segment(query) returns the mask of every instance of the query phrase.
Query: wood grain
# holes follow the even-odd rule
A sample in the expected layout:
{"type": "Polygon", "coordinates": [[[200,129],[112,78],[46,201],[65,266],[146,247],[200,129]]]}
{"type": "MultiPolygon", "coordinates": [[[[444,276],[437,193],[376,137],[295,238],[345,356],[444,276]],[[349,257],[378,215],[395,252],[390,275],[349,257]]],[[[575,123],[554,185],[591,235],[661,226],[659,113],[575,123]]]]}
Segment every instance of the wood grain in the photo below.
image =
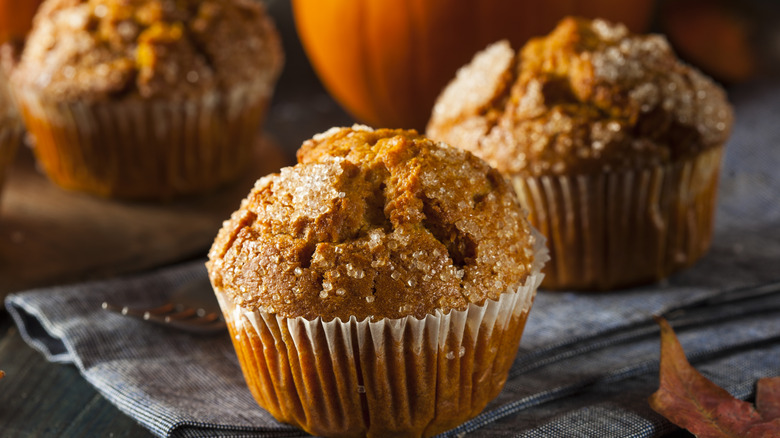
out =
{"type": "Polygon", "coordinates": [[[156,267],[199,256],[204,256],[222,222],[235,210],[259,177],[275,171],[289,163],[284,151],[271,138],[259,136],[255,159],[242,179],[214,193],[161,203],[126,202],[98,198],[87,194],[66,191],[56,186],[37,170],[31,152],[22,147],[9,174],[2,196],[0,215],[0,299],[9,293],[33,288],[109,277],[156,267]]]}
{"type": "Polygon", "coordinates": [[[151,433],[106,401],[82,376],[74,366],[48,362],[36,351],[28,347],[6,313],[0,317],[0,366],[7,374],[0,382],[0,434],[4,437],[66,437],[153,437],[151,433]]]}

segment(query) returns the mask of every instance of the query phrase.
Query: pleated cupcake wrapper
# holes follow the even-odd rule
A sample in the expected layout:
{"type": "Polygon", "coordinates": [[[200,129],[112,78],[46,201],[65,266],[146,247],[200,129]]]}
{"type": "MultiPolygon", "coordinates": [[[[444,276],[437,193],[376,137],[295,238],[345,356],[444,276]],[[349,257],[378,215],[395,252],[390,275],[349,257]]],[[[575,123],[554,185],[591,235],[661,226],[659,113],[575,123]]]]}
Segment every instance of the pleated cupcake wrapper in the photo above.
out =
{"type": "Polygon", "coordinates": [[[167,198],[177,195],[204,192],[237,178],[250,162],[252,150],[271,96],[270,88],[255,83],[236,87],[228,93],[211,93],[182,100],[146,100],[129,98],[119,101],[91,102],[81,101],[59,102],[45,98],[34,91],[19,89],[15,94],[28,128],[35,140],[34,151],[37,159],[50,179],[62,187],[111,197],[128,198],[167,198]]]}
{"type": "Polygon", "coordinates": [[[601,290],[661,280],[677,270],[689,266],[702,256],[709,248],[713,229],[719,172],[723,148],[717,147],[703,152],[692,158],[671,164],[633,171],[612,172],[590,175],[515,177],[513,183],[522,203],[530,210],[530,221],[547,239],[552,261],[546,267],[543,288],[560,289],[564,288],[601,290]]]}
{"type": "Polygon", "coordinates": [[[548,256],[543,238],[538,233],[534,269],[523,285],[501,294],[498,300],[488,300],[482,305],[471,304],[465,311],[437,312],[422,319],[412,317],[358,321],[353,317],[346,321],[336,319],[325,323],[322,319],[286,318],[261,311],[250,311],[234,304],[226,293],[218,290],[217,295],[229,325],[239,359],[249,387],[259,404],[281,421],[296,425],[315,435],[334,436],[428,436],[445,431],[478,414],[502,389],[509,369],[514,360],[525,323],[543,274],[539,273],[548,256]]]}

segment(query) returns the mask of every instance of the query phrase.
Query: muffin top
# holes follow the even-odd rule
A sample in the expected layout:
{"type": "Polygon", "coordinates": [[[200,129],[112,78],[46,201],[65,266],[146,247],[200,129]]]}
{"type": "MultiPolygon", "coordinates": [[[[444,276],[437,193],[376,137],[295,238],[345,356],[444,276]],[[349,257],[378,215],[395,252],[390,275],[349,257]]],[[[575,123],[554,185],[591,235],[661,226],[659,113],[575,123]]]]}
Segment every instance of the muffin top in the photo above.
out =
{"type": "Polygon", "coordinates": [[[652,166],[690,157],[705,149],[721,145],[727,140],[733,121],[732,111],[723,90],[703,74],[678,60],[664,37],[657,35],[633,35],[624,25],[569,17],[562,20],[550,35],[530,40],[517,55],[507,42],[498,42],[477,54],[470,64],[462,68],[440,96],[434,108],[427,130],[429,136],[472,151],[505,173],[534,176],[552,174],[593,173],[652,166]]]}
{"type": "Polygon", "coordinates": [[[269,92],[281,68],[282,50],[276,29],[260,3],[254,0],[46,0],[40,7],[13,80],[18,85],[38,90],[53,98],[66,100],[77,99],[90,101],[127,96],[139,96],[143,98],[179,98],[202,94],[208,90],[229,90],[238,85],[249,85],[267,88],[269,92]]]}
{"type": "Polygon", "coordinates": [[[398,318],[411,315],[420,319],[436,311],[463,310],[471,303],[482,304],[487,298],[495,299],[510,287],[520,285],[532,270],[534,237],[513,190],[496,170],[471,153],[429,140],[413,131],[353,127],[333,129],[305,142],[298,153],[298,164],[260,179],[241,206],[221,228],[210,251],[207,265],[213,285],[224,290],[239,306],[289,317],[330,320],[398,318]]]}

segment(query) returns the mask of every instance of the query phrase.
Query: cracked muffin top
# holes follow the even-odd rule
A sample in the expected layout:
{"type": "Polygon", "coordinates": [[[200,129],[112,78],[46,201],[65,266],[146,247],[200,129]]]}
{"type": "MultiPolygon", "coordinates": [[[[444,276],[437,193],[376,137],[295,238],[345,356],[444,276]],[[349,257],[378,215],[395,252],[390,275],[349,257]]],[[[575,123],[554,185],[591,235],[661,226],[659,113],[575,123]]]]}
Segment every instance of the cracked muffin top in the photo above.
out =
{"type": "Polygon", "coordinates": [[[49,96],[60,99],[96,100],[128,95],[146,98],[200,96],[206,90],[229,90],[240,84],[271,88],[280,71],[283,57],[278,34],[260,2],[252,0],[46,0],[36,16],[14,79],[20,85],[43,91],[49,96]]]}
{"type": "Polygon", "coordinates": [[[470,64],[462,68],[437,100],[427,130],[429,136],[472,151],[505,173],[533,176],[556,174],[593,173],[663,164],[695,155],[705,149],[724,144],[730,132],[733,116],[724,91],[709,78],[678,60],[664,37],[657,35],[633,35],[624,26],[600,20],[589,20],[568,17],[562,20],[549,36],[530,40],[518,54],[505,42],[498,42],[476,55],[470,64]]]}
{"type": "Polygon", "coordinates": [[[213,285],[230,295],[241,307],[292,317],[333,319],[398,318],[411,315],[420,319],[436,311],[463,310],[471,303],[481,304],[522,283],[532,270],[534,237],[511,186],[496,170],[471,153],[429,140],[413,131],[378,129],[355,126],[351,128],[334,128],[305,142],[298,153],[298,164],[260,179],[241,206],[221,228],[210,251],[207,265],[213,285]]]}

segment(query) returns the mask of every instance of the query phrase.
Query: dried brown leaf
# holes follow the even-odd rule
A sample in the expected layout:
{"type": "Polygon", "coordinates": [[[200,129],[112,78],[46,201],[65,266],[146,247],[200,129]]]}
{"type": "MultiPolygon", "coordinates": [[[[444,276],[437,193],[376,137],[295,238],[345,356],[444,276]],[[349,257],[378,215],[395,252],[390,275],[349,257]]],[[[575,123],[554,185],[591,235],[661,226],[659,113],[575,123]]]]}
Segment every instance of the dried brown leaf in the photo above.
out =
{"type": "Polygon", "coordinates": [[[777,414],[780,409],[780,378],[760,379],[757,389],[757,408],[747,402],[739,400],[706,378],[690,365],[672,328],[665,319],[658,317],[656,321],[661,329],[660,385],[658,390],[650,397],[649,401],[652,408],[673,423],[688,430],[699,438],[759,438],[780,436],[780,419],[777,414]]]}
{"type": "Polygon", "coordinates": [[[760,379],[757,386],[756,407],[759,412],[761,412],[765,419],[776,419],[780,418],[780,377],[772,377],[760,379]]]}

